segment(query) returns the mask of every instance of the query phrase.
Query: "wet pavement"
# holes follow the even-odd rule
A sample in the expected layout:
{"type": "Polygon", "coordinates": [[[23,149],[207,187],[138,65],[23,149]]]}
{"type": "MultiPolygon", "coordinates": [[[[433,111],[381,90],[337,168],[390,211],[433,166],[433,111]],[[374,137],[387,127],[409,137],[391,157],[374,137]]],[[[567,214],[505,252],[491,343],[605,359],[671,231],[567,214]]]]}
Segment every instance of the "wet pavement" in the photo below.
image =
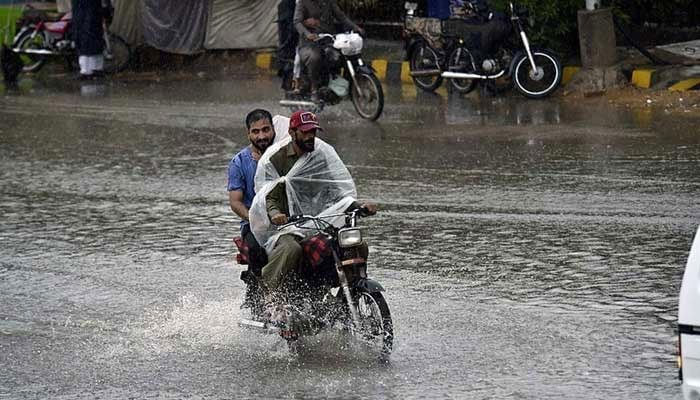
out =
{"type": "Polygon", "coordinates": [[[0,398],[114,399],[133,398],[333,398],[680,399],[674,353],[678,290],[689,247],[698,224],[700,143],[697,117],[667,114],[653,107],[631,110],[589,100],[582,104],[559,98],[536,102],[515,96],[487,99],[420,94],[408,87],[386,87],[387,105],[378,124],[360,120],[348,102],[321,113],[325,140],[334,145],[355,178],[361,198],[379,203],[381,213],[364,221],[370,237],[370,275],[382,283],[394,319],[396,347],[388,363],[341,344],[331,335],[321,335],[298,355],[290,355],[282,340],[238,328],[242,287],[231,241],[239,223],[227,206],[226,167],[231,156],[245,144],[243,116],[254,107],[265,107],[276,113],[289,113],[276,105],[277,83],[271,76],[238,73],[226,79],[137,80],[103,84],[24,79],[21,92],[0,97],[0,347],[0,398]]]}

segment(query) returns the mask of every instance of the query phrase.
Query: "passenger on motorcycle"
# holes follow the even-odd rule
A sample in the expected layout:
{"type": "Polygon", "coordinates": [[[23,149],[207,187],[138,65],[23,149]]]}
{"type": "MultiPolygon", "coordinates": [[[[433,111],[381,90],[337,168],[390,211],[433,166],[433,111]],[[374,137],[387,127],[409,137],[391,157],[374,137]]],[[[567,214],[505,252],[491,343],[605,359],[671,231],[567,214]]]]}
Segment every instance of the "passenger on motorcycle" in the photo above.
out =
{"type": "Polygon", "coordinates": [[[229,163],[228,170],[228,183],[227,188],[229,195],[229,202],[231,210],[240,217],[241,237],[247,246],[248,250],[248,261],[249,269],[241,274],[241,278],[247,285],[246,295],[243,306],[250,307],[260,296],[256,276],[260,276],[261,271],[268,259],[264,249],[260,246],[251,231],[249,221],[249,211],[255,195],[254,180],[258,162],[265,151],[274,142],[276,135],[271,114],[267,110],[257,109],[248,113],[245,120],[247,135],[250,144],[236,154],[229,163]]]}
{"type": "Polygon", "coordinates": [[[298,48],[298,53],[302,64],[310,81],[311,100],[318,103],[319,99],[318,90],[320,86],[322,62],[327,58],[338,59],[341,55],[331,46],[323,46],[317,43],[318,35],[322,33],[337,33],[335,29],[335,22],[340,23],[345,31],[352,30],[364,36],[364,30],[351,21],[338,6],[335,0],[297,0],[294,16],[294,24],[300,36],[300,42],[298,48]]]}
{"type": "MultiPolygon", "coordinates": [[[[290,225],[278,231],[278,226],[286,224],[291,215],[310,215],[317,216],[328,215],[364,207],[370,216],[378,211],[375,204],[361,204],[355,201],[356,195],[355,185],[347,169],[332,147],[315,136],[322,131],[315,114],[305,111],[297,111],[290,117],[289,137],[275,145],[264,154],[259,163],[255,179],[257,193],[250,211],[251,227],[258,241],[265,244],[268,255],[268,263],[262,268],[262,282],[268,294],[268,302],[288,288],[287,280],[300,263],[303,253],[300,243],[310,231],[290,225]]],[[[364,256],[367,253],[365,243],[364,256]]]]}

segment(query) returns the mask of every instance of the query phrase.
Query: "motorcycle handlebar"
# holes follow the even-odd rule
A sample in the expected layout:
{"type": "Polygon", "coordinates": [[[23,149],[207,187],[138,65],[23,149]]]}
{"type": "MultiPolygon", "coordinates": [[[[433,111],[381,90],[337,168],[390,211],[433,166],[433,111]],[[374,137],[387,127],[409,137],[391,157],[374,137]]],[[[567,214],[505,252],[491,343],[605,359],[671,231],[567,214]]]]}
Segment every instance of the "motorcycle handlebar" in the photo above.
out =
{"type": "Polygon", "coordinates": [[[317,217],[309,215],[298,214],[290,216],[285,224],[278,226],[278,231],[289,226],[302,222],[313,220],[319,220],[324,222],[328,224],[324,219],[335,217],[367,217],[372,215],[367,207],[363,206],[352,211],[342,213],[325,215],[321,217],[317,217]]]}

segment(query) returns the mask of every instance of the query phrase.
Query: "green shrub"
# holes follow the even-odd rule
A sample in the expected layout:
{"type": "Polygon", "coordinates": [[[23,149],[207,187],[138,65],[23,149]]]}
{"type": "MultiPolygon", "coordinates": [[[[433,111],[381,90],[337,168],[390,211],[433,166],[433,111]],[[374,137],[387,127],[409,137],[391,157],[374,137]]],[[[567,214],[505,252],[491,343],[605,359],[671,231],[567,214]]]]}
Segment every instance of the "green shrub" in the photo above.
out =
{"type": "Polygon", "coordinates": [[[21,7],[0,7],[0,42],[5,43],[11,43],[15,33],[15,23],[17,19],[21,16],[21,7]]]}
{"type": "MultiPolygon", "coordinates": [[[[583,8],[585,0],[554,0],[550,1],[532,0],[520,0],[515,3],[525,6],[529,10],[532,26],[527,26],[526,30],[532,42],[542,47],[548,47],[568,55],[575,54],[578,50],[577,11],[583,8]]],[[[507,11],[509,0],[491,0],[490,4],[495,10],[507,11]]]]}

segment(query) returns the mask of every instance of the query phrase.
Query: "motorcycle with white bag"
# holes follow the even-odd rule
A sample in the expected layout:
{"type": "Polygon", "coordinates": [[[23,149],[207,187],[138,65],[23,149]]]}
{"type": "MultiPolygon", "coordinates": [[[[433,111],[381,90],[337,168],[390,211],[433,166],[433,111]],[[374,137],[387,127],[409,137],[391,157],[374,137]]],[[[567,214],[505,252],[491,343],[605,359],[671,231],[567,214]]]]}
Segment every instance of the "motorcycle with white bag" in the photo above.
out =
{"type": "Polygon", "coordinates": [[[350,99],[357,113],[363,118],[374,121],[381,116],[384,105],[384,96],[382,87],[372,68],[364,62],[361,56],[363,45],[363,39],[358,33],[319,34],[316,42],[323,48],[330,48],[324,55],[324,63],[319,84],[319,102],[311,101],[309,77],[302,69],[300,76],[301,86],[298,94],[289,94],[285,99],[280,101],[280,105],[288,107],[294,110],[303,109],[319,112],[327,105],[335,105],[346,99],[350,99]]]}

